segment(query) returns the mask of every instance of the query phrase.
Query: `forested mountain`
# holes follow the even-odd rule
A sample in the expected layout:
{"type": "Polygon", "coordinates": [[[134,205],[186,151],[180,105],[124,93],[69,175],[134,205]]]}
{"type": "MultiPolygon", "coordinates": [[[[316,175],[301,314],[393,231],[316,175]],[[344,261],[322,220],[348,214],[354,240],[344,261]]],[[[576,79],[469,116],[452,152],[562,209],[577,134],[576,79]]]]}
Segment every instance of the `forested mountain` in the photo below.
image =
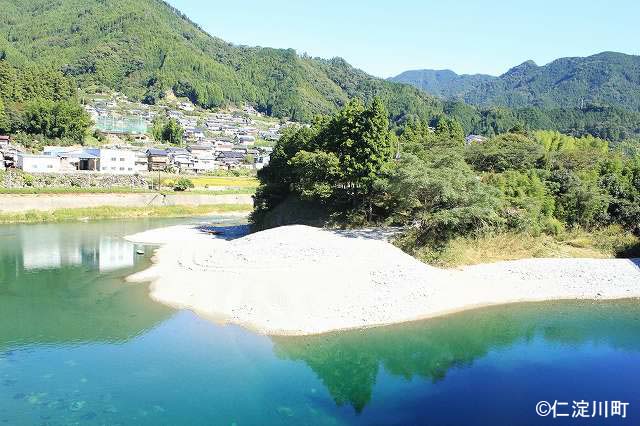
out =
{"type": "MultiPolygon", "coordinates": [[[[530,101],[520,92],[535,96],[525,86],[543,86],[542,70],[548,69],[530,64],[518,67],[498,79],[487,76],[457,76],[450,72],[425,73],[422,77],[443,98],[455,93],[456,100],[446,102],[408,84],[395,83],[373,77],[351,66],[342,58],[324,59],[298,55],[294,50],[236,46],[208,34],[174,8],[160,0],[0,0],[0,63],[6,63],[3,69],[14,77],[14,83],[0,82],[36,91],[31,97],[16,93],[0,93],[0,123],[7,132],[30,131],[32,127],[24,113],[27,103],[37,100],[56,101],[47,91],[38,89],[38,75],[53,77],[64,93],[68,92],[67,85],[80,87],[84,91],[119,90],[133,99],[153,104],[171,90],[178,96],[185,96],[204,108],[250,103],[269,115],[308,122],[318,114],[331,114],[355,97],[369,103],[376,97],[381,99],[394,125],[401,125],[414,119],[431,122],[435,127],[444,114],[460,122],[465,133],[477,133],[491,136],[519,126],[530,129],[551,129],[578,136],[589,134],[611,140],[619,140],[640,136],[640,113],[619,108],[593,105],[594,99],[574,93],[576,99],[585,99],[585,108],[577,108],[571,97],[555,102],[530,101]],[[521,91],[502,96],[506,101],[481,100],[475,91],[487,87],[506,87],[507,82],[521,91]],[[483,106],[503,103],[515,106],[511,108],[483,106]],[[460,99],[482,105],[476,106],[463,103],[460,99]],[[539,76],[532,80],[525,76],[535,74],[539,76]]],[[[605,74],[614,82],[624,77],[629,85],[640,77],[623,59],[635,64],[637,58],[614,54],[598,55],[600,62],[614,63],[606,57],[617,58],[619,65],[609,73],[588,72],[592,67],[574,65],[574,74],[602,80],[605,74]]],[[[640,99],[633,91],[620,89],[620,96],[637,103],[640,99]]],[[[560,72],[555,72],[556,86],[573,87],[574,78],[560,83],[560,72]]],[[[602,83],[600,87],[616,90],[620,85],[602,83]]],[[[578,85],[586,94],[591,91],[578,85]]]]}
{"type": "Polygon", "coordinates": [[[640,56],[635,56],[611,52],[606,52],[587,57],[562,58],[543,66],[538,66],[531,60],[511,69],[499,77],[480,75],[458,75],[450,71],[446,72],[425,70],[405,72],[389,80],[411,84],[432,94],[445,98],[456,98],[471,104],[484,107],[491,106],[504,106],[512,108],[518,108],[534,106],[544,108],[575,108],[587,105],[616,107],[634,111],[640,111],[640,56]]]}
{"type": "Polygon", "coordinates": [[[392,81],[409,84],[423,90],[432,95],[448,99],[463,98],[467,92],[478,86],[496,79],[494,76],[480,74],[470,75],[459,75],[450,70],[414,70],[410,71],[406,71],[397,76],[390,79],[392,81]]]}
{"type": "Polygon", "coordinates": [[[250,102],[268,114],[307,120],[320,113],[329,113],[355,96],[370,100],[375,96],[381,97],[394,117],[401,120],[407,113],[427,117],[441,106],[433,98],[414,88],[377,79],[355,69],[340,59],[324,60],[298,55],[292,50],[236,46],[209,35],[174,8],[159,0],[0,0],[0,56],[13,64],[46,64],[75,79],[80,87],[90,89],[110,88],[118,90],[132,97],[153,103],[171,88],[178,96],[187,96],[203,107],[215,107],[230,103],[250,102]]]}

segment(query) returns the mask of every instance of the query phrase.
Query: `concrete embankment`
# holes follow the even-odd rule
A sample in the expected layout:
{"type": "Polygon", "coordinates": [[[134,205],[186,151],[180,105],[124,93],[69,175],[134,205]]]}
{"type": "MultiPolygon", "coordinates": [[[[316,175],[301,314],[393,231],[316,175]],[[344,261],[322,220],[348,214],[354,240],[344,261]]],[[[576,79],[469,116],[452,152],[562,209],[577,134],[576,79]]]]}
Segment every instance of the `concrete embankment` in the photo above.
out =
{"type": "Polygon", "coordinates": [[[210,194],[170,194],[166,195],[154,193],[114,193],[84,194],[70,193],[68,194],[0,194],[0,212],[13,213],[33,210],[40,211],[49,211],[68,208],[84,208],[108,206],[117,207],[149,207],[182,205],[187,206],[233,204],[253,204],[252,196],[244,194],[235,195],[231,194],[220,195],[210,194]]]}

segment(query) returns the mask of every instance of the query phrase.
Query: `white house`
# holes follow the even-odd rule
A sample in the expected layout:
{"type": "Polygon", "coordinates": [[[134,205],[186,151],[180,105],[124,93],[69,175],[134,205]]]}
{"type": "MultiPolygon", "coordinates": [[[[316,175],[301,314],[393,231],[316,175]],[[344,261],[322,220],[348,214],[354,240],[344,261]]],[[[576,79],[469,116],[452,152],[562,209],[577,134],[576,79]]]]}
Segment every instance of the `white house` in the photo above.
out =
{"type": "Polygon", "coordinates": [[[229,152],[233,150],[234,148],[234,144],[230,142],[217,140],[219,141],[215,141],[215,151],[218,152],[229,152]]]}
{"type": "Polygon", "coordinates": [[[269,155],[265,155],[263,156],[259,156],[255,158],[255,167],[258,171],[268,165],[270,160],[270,156],[269,155]]]}
{"type": "Polygon", "coordinates": [[[148,170],[148,160],[147,153],[142,151],[135,151],[135,169],[137,173],[149,171],[148,170]]]}
{"type": "Polygon", "coordinates": [[[16,168],[20,169],[28,173],[56,173],[60,172],[61,164],[60,158],[56,156],[44,155],[36,155],[21,153],[17,154],[16,168]]]}
{"type": "Polygon", "coordinates": [[[212,154],[208,155],[202,155],[195,157],[194,161],[193,170],[197,173],[206,173],[218,169],[218,164],[215,155],[212,154]]]}
{"type": "Polygon", "coordinates": [[[137,172],[136,167],[136,153],[130,150],[114,149],[92,149],[87,151],[99,157],[99,172],[107,174],[134,174],[137,172]]]}

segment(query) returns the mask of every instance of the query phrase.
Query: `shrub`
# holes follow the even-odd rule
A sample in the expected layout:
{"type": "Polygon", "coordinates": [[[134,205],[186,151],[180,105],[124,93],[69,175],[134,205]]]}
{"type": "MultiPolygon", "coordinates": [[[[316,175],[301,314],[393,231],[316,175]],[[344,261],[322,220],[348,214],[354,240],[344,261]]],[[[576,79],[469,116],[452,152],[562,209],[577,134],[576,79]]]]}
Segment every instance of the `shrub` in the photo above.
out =
{"type": "Polygon", "coordinates": [[[24,176],[23,174],[23,179],[24,185],[30,187],[34,185],[35,179],[32,175],[25,174],[24,176]]]}
{"type": "Polygon", "coordinates": [[[175,181],[175,182],[173,187],[174,191],[181,191],[179,192],[185,191],[188,189],[194,188],[194,184],[193,183],[190,179],[184,178],[180,178],[175,181]]]}

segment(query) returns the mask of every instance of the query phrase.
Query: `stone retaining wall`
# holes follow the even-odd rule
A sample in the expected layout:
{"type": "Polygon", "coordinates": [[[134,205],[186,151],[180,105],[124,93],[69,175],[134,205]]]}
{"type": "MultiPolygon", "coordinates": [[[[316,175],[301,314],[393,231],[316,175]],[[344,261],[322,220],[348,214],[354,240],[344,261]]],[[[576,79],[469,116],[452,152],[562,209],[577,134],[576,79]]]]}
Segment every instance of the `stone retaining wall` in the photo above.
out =
{"type": "Polygon", "coordinates": [[[53,174],[28,174],[15,170],[9,170],[0,174],[0,187],[9,189],[20,188],[96,188],[130,187],[132,188],[147,189],[151,186],[152,177],[143,175],[115,175],[96,173],[75,173],[53,174]]]}

